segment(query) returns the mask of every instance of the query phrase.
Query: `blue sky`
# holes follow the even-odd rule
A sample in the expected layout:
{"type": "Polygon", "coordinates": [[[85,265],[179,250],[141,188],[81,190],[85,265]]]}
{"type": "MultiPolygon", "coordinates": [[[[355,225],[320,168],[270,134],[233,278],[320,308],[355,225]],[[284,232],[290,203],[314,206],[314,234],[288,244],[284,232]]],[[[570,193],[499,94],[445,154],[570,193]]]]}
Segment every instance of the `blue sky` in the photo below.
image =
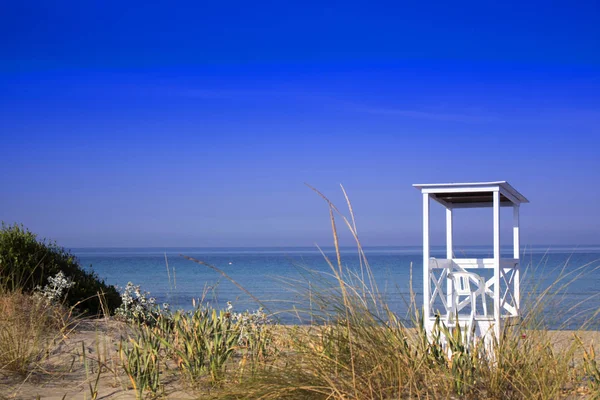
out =
{"type": "MultiPolygon", "coordinates": [[[[343,183],[352,200],[364,245],[416,245],[421,241],[421,202],[413,183],[507,180],[532,202],[522,207],[523,244],[600,244],[600,131],[600,7],[597,2],[461,2],[457,3],[351,2],[95,2],[32,2],[0,5],[0,220],[20,223],[66,246],[273,246],[331,244],[327,207],[304,183],[316,186],[341,206],[343,198],[338,185],[343,183]]],[[[456,231],[458,245],[491,243],[491,211],[465,213],[456,231]]]]}

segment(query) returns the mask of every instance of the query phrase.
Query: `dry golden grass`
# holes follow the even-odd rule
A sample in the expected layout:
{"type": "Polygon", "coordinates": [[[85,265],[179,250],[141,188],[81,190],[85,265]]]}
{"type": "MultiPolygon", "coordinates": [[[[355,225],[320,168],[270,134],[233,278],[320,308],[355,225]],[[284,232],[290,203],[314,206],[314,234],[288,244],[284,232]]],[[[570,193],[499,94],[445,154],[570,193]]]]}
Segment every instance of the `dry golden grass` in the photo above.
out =
{"type": "Polygon", "coordinates": [[[41,299],[17,291],[13,292],[0,294],[0,368],[24,374],[31,370],[47,355],[51,343],[60,336],[60,328],[55,317],[55,311],[41,299]]]}

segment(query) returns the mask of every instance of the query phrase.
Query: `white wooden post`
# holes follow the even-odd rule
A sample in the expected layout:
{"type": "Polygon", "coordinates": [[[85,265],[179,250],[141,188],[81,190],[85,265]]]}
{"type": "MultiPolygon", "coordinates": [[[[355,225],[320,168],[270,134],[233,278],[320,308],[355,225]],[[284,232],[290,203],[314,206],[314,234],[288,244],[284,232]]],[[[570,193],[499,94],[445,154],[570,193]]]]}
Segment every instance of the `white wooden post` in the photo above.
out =
{"type": "MultiPolygon", "coordinates": [[[[519,210],[520,208],[518,204],[514,204],[513,207],[513,258],[518,261],[520,257],[520,231],[519,210]]],[[[520,317],[520,262],[519,260],[515,266],[514,277],[514,291],[513,295],[515,300],[515,304],[517,311],[517,313],[520,317]]]]}
{"type": "MultiPolygon", "coordinates": [[[[448,207],[446,209],[446,257],[449,262],[449,268],[452,268],[453,248],[453,212],[452,208],[448,207]]],[[[453,286],[452,278],[448,277],[446,281],[447,281],[447,303],[448,305],[452,304],[453,286]]]]}
{"type": "Polygon", "coordinates": [[[446,208],[446,259],[453,259],[453,214],[451,208],[446,208]]]}
{"type": "Polygon", "coordinates": [[[429,260],[430,256],[429,231],[430,225],[429,221],[430,217],[430,209],[429,211],[430,199],[428,193],[423,193],[423,293],[424,305],[423,316],[426,328],[428,327],[430,315],[430,284],[429,280],[430,264],[429,260]]]}
{"type": "Polygon", "coordinates": [[[494,285],[494,321],[495,319],[494,330],[495,336],[499,341],[500,335],[500,325],[501,321],[500,306],[500,260],[500,193],[498,189],[493,192],[493,240],[494,262],[494,275],[493,279],[494,285]]]}

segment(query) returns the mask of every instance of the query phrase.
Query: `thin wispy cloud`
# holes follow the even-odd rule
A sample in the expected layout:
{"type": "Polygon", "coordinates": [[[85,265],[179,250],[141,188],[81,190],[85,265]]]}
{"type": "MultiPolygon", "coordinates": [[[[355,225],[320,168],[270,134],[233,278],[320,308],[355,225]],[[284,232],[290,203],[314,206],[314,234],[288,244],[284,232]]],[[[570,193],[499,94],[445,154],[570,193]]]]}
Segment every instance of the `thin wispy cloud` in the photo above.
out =
{"type": "Polygon", "coordinates": [[[600,120],[600,112],[595,109],[538,109],[534,112],[525,108],[496,110],[492,111],[478,107],[472,106],[447,108],[434,105],[427,109],[416,109],[390,106],[384,107],[367,105],[349,99],[347,95],[289,88],[256,89],[250,88],[190,88],[174,87],[168,88],[160,87],[161,92],[166,90],[169,95],[205,100],[236,100],[251,101],[257,99],[272,101],[286,101],[299,102],[323,109],[330,109],[338,112],[370,114],[376,116],[387,116],[407,119],[422,120],[470,124],[482,124],[504,122],[509,121],[514,124],[530,124],[549,123],[557,121],[581,121],[590,122],[600,120]]]}
{"type": "Polygon", "coordinates": [[[194,89],[180,89],[176,91],[176,94],[184,97],[202,99],[235,99],[258,96],[262,97],[267,96],[276,96],[289,95],[292,93],[281,91],[270,90],[232,89],[194,89]]]}
{"type": "Polygon", "coordinates": [[[201,99],[244,99],[260,97],[263,98],[299,98],[303,99],[308,98],[314,98],[321,97],[316,93],[304,90],[292,88],[267,88],[263,89],[243,88],[234,88],[230,89],[218,88],[176,88],[170,89],[172,94],[183,97],[201,99]]]}
{"type": "Polygon", "coordinates": [[[498,117],[490,114],[471,114],[461,113],[445,112],[425,111],[405,109],[371,107],[359,107],[356,111],[377,115],[381,115],[396,116],[408,118],[433,120],[438,121],[458,122],[467,123],[485,123],[498,121],[498,117]]]}

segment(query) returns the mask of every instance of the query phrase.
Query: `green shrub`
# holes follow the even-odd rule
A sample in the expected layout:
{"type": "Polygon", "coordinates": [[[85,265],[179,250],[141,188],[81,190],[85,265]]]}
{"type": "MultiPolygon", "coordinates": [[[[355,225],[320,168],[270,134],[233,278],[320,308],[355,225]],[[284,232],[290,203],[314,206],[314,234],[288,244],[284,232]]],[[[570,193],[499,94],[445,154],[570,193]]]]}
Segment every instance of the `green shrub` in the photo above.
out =
{"type": "Polygon", "coordinates": [[[68,290],[66,297],[66,305],[75,306],[82,312],[97,315],[102,312],[101,300],[97,294],[102,293],[107,307],[110,313],[121,304],[120,295],[114,286],[105,284],[94,272],[84,270],[79,264],[77,258],[68,251],[53,242],[38,239],[36,234],[32,233],[21,225],[7,225],[3,223],[0,232],[0,287],[9,291],[20,290],[24,292],[32,292],[37,286],[42,287],[47,284],[49,278],[61,271],[76,284],[68,290]]]}

